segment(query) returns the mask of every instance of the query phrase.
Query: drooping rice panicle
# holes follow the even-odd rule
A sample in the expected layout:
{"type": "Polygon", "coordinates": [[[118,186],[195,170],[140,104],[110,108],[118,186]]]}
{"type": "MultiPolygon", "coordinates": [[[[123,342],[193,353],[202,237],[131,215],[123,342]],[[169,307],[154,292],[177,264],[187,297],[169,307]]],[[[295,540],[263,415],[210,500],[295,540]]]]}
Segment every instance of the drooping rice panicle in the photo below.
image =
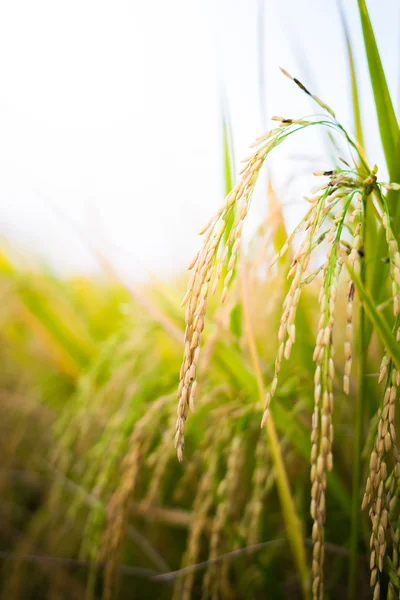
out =
{"type": "Polygon", "coordinates": [[[241,173],[241,179],[227,197],[223,205],[200,233],[205,236],[202,247],[190,265],[191,274],[189,279],[188,288],[182,303],[187,306],[185,315],[186,327],[184,339],[184,355],[180,373],[180,381],[178,389],[178,402],[175,441],[178,459],[183,460],[185,422],[188,416],[189,409],[193,411],[196,392],[196,370],[198,363],[201,339],[207,308],[207,300],[211,284],[211,292],[215,293],[225,266],[226,270],[224,277],[221,301],[225,300],[230,282],[233,275],[241,238],[243,225],[249,209],[251,199],[260,170],[269,152],[283,141],[289,135],[298,129],[313,125],[313,121],[299,121],[288,119],[283,124],[284,128],[276,128],[256,142],[255,149],[245,161],[245,165],[241,173]],[[235,217],[225,247],[220,256],[219,249],[228,225],[229,216],[234,209],[235,217]]]}
{"type": "Polygon", "coordinates": [[[170,435],[174,425],[175,419],[170,417],[169,425],[166,429],[158,446],[150,456],[147,462],[152,469],[152,475],[144,501],[145,505],[151,506],[152,504],[156,504],[162,487],[162,481],[167,472],[168,465],[173,455],[173,447],[171,453],[170,435]]]}
{"type": "Polygon", "coordinates": [[[312,566],[313,586],[312,590],[314,599],[323,598],[324,529],[325,516],[326,470],[332,470],[333,464],[332,452],[333,434],[333,426],[332,422],[333,404],[334,353],[333,342],[334,311],[338,281],[343,262],[337,254],[337,243],[329,251],[324,270],[324,276],[321,288],[320,301],[321,313],[314,356],[316,364],[314,399],[315,403],[312,424],[311,441],[312,445],[311,456],[311,515],[314,521],[312,534],[313,544],[313,557],[312,566]]]}
{"type": "MultiPolygon", "coordinates": [[[[393,313],[397,319],[400,312],[400,256],[396,239],[392,231],[389,212],[380,189],[394,190],[398,184],[377,184],[377,167],[370,169],[355,143],[337,120],[333,110],[295,78],[283,71],[292,80],[324,110],[324,116],[309,119],[273,118],[280,125],[257,140],[252,146],[256,150],[245,159],[240,181],[228,197],[225,204],[204,230],[207,234],[203,247],[193,264],[201,274],[209,274],[209,267],[196,267],[205,255],[211,263],[213,270],[207,281],[213,280],[213,292],[217,290],[219,280],[224,275],[222,297],[224,301],[233,274],[244,222],[249,210],[250,201],[260,169],[270,151],[292,134],[312,125],[321,125],[342,135],[356,156],[354,168],[343,159],[343,166],[314,173],[328,178],[327,182],[314,188],[308,200],[310,206],[305,216],[272,261],[271,266],[285,254],[295,236],[302,232],[303,238],[291,261],[288,274],[290,285],[284,301],[278,336],[278,349],[270,389],[266,395],[261,427],[268,421],[271,400],[276,393],[283,358],[289,359],[296,336],[296,315],[302,290],[322,273],[319,301],[321,311],[315,347],[314,407],[311,436],[311,514],[314,522],[313,529],[312,591],[314,600],[321,600],[324,595],[323,569],[324,559],[324,525],[326,513],[326,473],[333,468],[333,412],[334,348],[333,343],[334,313],[339,277],[344,263],[355,277],[348,282],[347,293],[343,388],[349,395],[352,358],[353,306],[358,272],[363,279],[366,265],[364,246],[367,203],[373,203],[386,231],[392,286],[393,313]],[[235,219],[222,252],[218,251],[219,241],[210,246],[209,240],[218,238],[226,226],[226,211],[234,209],[235,219]],[[308,271],[312,256],[318,259],[322,245],[327,246],[327,258],[323,265],[308,271]],[[352,235],[350,244],[342,235],[345,229],[352,235]],[[217,235],[210,233],[215,229],[217,235]]],[[[383,358],[380,380],[390,373],[391,379],[380,416],[376,446],[371,459],[371,474],[363,504],[371,504],[373,535],[371,542],[375,554],[371,556],[372,582],[375,599],[380,595],[379,575],[386,549],[385,537],[389,521],[388,501],[383,498],[387,472],[384,454],[392,450],[397,458],[398,454],[395,449],[394,406],[398,376],[388,357],[383,358]]],[[[195,376],[191,352],[198,347],[201,331],[196,334],[193,319],[199,297],[204,299],[198,292],[205,280],[194,286],[196,276],[191,278],[185,301],[188,301],[186,345],[179,392],[177,432],[175,441],[180,461],[183,455],[183,438],[188,404],[195,376]]]]}
{"type": "MultiPolygon", "coordinates": [[[[397,392],[400,384],[400,374],[386,353],[385,354],[380,367],[379,382],[386,380],[382,406],[377,414],[379,418],[376,439],[370,459],[369,472],[362,504],[362,509],[369,507],[369,515],[371,520],[372,530],[370,541],[370,567],[371,571],[370,584],[374,589],[374,598],[380,598],[380,579],[383,568],[389,538],[393,546],[392,552],[393,564],[397,570],[398,564],[399,542],[398,520],[394,518],[398,501],[398,480],[400,472],[400,453],[396,445],[395,415],[396,409],[397,392]],[[394,465],[392,472],[388,476],[388,460],[390,453],[393,457],[394,465]]],[[[395,327],[399,342],[399,319],[397,316],[395,327]]]]}
{"type": "MultiPolygon", "coordinates": [[[[389,507],[389,532],[392,544],[391,564],[387,561],[390,569],[397,579],[399,568],[400,536],[400,504],[399,500],[400,496],[400,463],[398,459],[386,481],[385,489],[387,497],[387,503],[389,507]]],[[[389,573],[390,581],[388,587],[388,600],[393,600],[398,597],[398,586],[395,588],[389,573]]]]}
{"type": "Polygon", "coordinates": [[[263,502],[274,481],[274,471],[272,469],[267,445],[265,443],[265,439],[261,432],[256,445],[255,454],[255,464],[252,477],[252,497],[246,506],[241,525],[241,534],[244,538],[249,546],[256,544],[260,541],[260,520],[263,508],[263,502]]]}
{"type": "Polygon", "coordinates": [[[374,596],[378,597],[380,586],[380,574],[383,569],[383,561],[386,551],[386,536],[388,525],[388,506],[384,492],[385,481],[387,477],[387,471],[386,454],[390,451],[393,442],[390,430],[389,412],[393,413],[395,404],[396,392],[396,387],[390,385],[385,392],[383,404],[383,409],[380,413],[376,443],[370,459],[370,470],[363,501],[363,508],[370,505],[369,515],[371,519],[372,531],[370,542],[370,561],[371,577],[370,584],[374,589],[374,596]]]}
{"type": "Polygon", "coordinates": [[[210,538],[209,559],[210,563],[203,580],[203,599],[210,597],[214,598],[225,597],[224,590],[223,563],[214,563],[215,559],[224,552],[223,542],[224,532],[227,522],[232,515],[236,502],[238,491],[240,487],[240,482],[244,460],[243,445],[240,436],[236,435],[233,439],[229,447],[225,477],[221,480],[217,491],[218,503],[215,515],[212,521],[210,538]]]}
{"type": "MultiPolygon", "coordinates": [[[[313,236],[317,228],[317,219],[314,225],[298,250],[294,257],[290,269],[289,274],[294,276],[283,306],[284,311],[281,318],[278,336],[279,348],[275,363],[275,370],[270,390],[267,394],[265,401],[263,418],[262,419],[261,426],[262,428],[269,414],[269,406],[272,398],[276,391],[280,371],[283,358],[289,359],[292,346],[295,341],[295,320],[296,312],[300,298],[302,278],[310,259],[310,249],[312,244],[313,236]]],[[[323,205],[321,200],[315,207],[315,213],[318,214],[318,208],[323,205]]]]}
{"type": "Polygon", "coordinates": [[[117,573],[118,557],[125,532],[129,509],[129,502],[132,498],[140,472],[141,457],[146,453],[152,441],[152,437],[149,431],[155,415],[159,412],[161,408],[167,401],[169,397],[161,397],[152,404],[150,408],[136,424],[129,439],[129,446],[122,465],[122,473],[120,482],[110,499],[107,512],[107,522],[104,534],[102,553],[105,562],[104,577],[104,600],[109,600],[114,596],[117,582],[117,573]]]}
{"type": "MultiPolygon", "coordinates": [[[[379,383],[387,379],[382,408],[379,412],[378,430],[374,449],[371,455],[370,464],[370,471],[363,499],[362,508],[370,507],[369,513],[372,525],[372,531],[370,543],[371,556],[370,560],[371,576],[371,587],[374,587],[374,597],[379,597],[380,589],[380,575],[383,569],[383,560],[385,556],[387,543],[386,539],[388,527],[392,535],[394,563],[398,563],[398,551],[399,539],[394,532],[394,528],[390,526],[390,513],[393,508],[394,479],[398,477],[398,472],[400,468],[400,454],[396,446],[395,413],[397,389],[400,383],[400,374],[394,367],[389,355],[385,352],[381,364],[378,379],[379,383]],[[387,455],[391,450],[394,457],[395,465],[391,476],[386,483],[387,471],[387,455]],[[384,495],[384,487],[388,488],[384,495]]],[[[398,249],[398,244],[391,227],[389,209],[383,196],[383,210],[382,223],[386,233],[386,241],[388,245],[390,272],[392,287],[393,312],[396,319],[395,329],[397,341],[400,341],[399,315],[400,281],[400,255],[398,249]]],[[[383,186],[389,189],[397,189],[397,183],[383,186]]]]}
{"type": "MultiPolygon", "coordinates": [[[[207,525],[208,515],[213,503],[213,491],[214,483],[217,467],[217,461],[218,455],[209,451],[209,467],[203,475],[199,485],[194,507],[194,519],[190,527],[187,548],[183,560],[183,565],[191,565],[196,563],[200,551],[201,537],[207,525]]],[[[185,576],[178,577],[175,582],[172,600],[190,600],[194,581],[194,571],[185,576]]]]}
{"type": "MultiPolygon", "coordinates": [[[[221,300],[225,300],[229,284],[232,278],[237,255],[239,248],[243,225],[249,209],[251,199],[260,170],[268,154],[289,136],[297,131],[319,123],[329,127],[336,127],[333,112],[316,97],[313,98],[329,113],[329,117],[322,121],[273,117],[280,122],[280,127],[273,129],[266,134],[258,138],[252,146],[255,150],[243,161],[245,165],[241,172],[241,179],[227,197],[225,202],[200,233],[205,236],[202,248],[190,264],[191,273],[186,294],[181,304],[187,305],[186,313],[185,350],[180,375],[180,382],[178,390],[178,402],[175,443],[179,460],[183,460],[185,422],[188,416],[188,407],[193,411],[196,389],[196,369],[198,361],[201,334],[203,330],[210,282],[212,286],[211,292],[215,293],[225,265],[226,271],[221,300]],[[235,213],[235,218],[224,249],[220,257],[218,250],[228,223],[228,218],[233,209],[235,213]]],[[[287,355],[289,355],[293,340],[287,344],[287,355]]],[[[298,80],[294,80],[303,90],[308,92],[298,80]]]]}
{"type": "Polygon", "coordinates": [[[108,517],[109,523],[105,534],[104,555],[106,558],[105,577],[104,592],[104,600],[110,600],[115,592],[117,573],[118,555],[127,517],[127,505],[135,487],[138,474],[138,468],[140,461],[140,447],[134,444],[125,458],[124,463],[125,476],[124,479],[124,485],[120,485],[117,492],[113,496],[109,504],[108,511],[108,517]]]}
{"type": "MultiPolygon", "coordinates": [[[[347,396],[350,392],[350,378],[352,362],[352,349],[353,327],[353,304],[355,293],[355,283],[350,279],[347,286],[346,324],[345,341],[344,347],[345,367],[344,365],[343,389],[347,396]]],[[[360,251],[362,244],[361,232],[362,224],[362,220],[359,220],[355,227],[350,254],[348,258],[349,263],[353,270],[358,273],[360,269],[360,251]]],[[[362,205],[362,195],[358,194],[356,206],[350,217],[352,222],[361,215],[362,205]]]]}

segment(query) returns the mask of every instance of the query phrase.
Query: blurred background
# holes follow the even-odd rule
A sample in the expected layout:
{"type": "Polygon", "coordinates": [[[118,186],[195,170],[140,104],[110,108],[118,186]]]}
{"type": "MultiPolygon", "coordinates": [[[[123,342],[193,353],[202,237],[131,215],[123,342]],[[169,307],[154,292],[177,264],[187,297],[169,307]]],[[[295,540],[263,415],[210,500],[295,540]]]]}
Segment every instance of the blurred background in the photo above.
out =
{"type": "MultiPolygon", "coordinates": [[[[30,256],[39,257],[60,272],[92,271],[97,268],[87,242],[103,250],[127,278],[178,273],[198,246],[197,233],[223,198],[222,115],[229,115],[236,161],[246,156],[253,139],[269,127],[271,115],[300,116],[315,111],[310,101],[300,95],[278,70],[280,65],[308,83],[321,98],[327,98],[344,124],[352,125],[352,98],[345,42],[337,2],[240,0],[147,2],[71,2],[67,5],[48,1],[31,2],[19,0],[0,6],[0,171],[0,228],[3,237],[22,246],[30,256]]],[[[298,182],[308,169],[307,160],[327,164],[328,153],[322,136],[318,132],[282,148],[271,161],[270,171],[275,187],[282,193],[286,217],[294,223],[309,182],[298,182]]],[[[372,1],[368,4],[392,96],[399,105],[399,44],[397,35],[400,7],[394,0],[372,1]]],[[[344,11],[352,41],[360,90],[362,114],[367,121],[366,146],[374,146],[374,162],[382,159],[356,1],[345,3],[344,11]]],[[[254,222],[259,221],[263,205],[261,200],[254,212],[254,222]]]]}

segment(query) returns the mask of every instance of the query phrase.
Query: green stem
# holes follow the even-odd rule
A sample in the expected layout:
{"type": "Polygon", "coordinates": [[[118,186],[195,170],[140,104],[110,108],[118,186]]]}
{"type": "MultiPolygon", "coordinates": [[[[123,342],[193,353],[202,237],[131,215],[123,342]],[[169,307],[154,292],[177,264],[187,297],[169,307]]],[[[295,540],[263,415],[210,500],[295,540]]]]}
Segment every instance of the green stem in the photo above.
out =
{"type": "MultiPolygon", "coordinates": [[[[302,526],[294,503],[277,433],[272,415],[270,414],[266,423],[267,438],[275,471],[277,487],[288,535],[290,545],[298,572],[304,600],[308,600],[310,593],[310,584],[309,573],[304,545],[302,526]]],[[[261,406],[263,407],[266,393],[256,345],[254,332],[251,321],[250,302],[246,269],[242,256],[240,262],[240,269],[241,291],[244,320],[248,346],[256,378],[261,406]]]]}
{"type": "MultiPolygon", "coordinates": [[[[348,589],[348,600],[355,600],[356,596],[357,569],[358,555],[358,547],[360,527],[360,508],[361,458],[363,439],[363,423],[365,399],[365,373],[367,346],[367,342],[365,334],[366,317],[363,302],[360,298],[358,336],[359,341],[358,348],[358,390],[356,404],[356,418],[354,439],[353,460],[352,495],[351,524],[350,549],[350,559],[348,589]]],[[[364,257],[361,261],[360,278],[362,283],[365,284],[366,274],[365,246],[364,248],[364,257]]],[[[365,196],[363,200],[364,212],[364,223],[366,223],[366,200],[365,196]]]]}

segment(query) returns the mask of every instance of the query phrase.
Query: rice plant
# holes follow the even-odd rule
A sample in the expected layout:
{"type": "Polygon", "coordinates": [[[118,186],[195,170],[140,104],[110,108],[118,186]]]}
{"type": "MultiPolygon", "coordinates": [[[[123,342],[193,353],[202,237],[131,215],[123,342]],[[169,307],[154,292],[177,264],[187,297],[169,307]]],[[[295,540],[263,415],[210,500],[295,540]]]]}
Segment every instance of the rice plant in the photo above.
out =
{"type": "Polygon", "coordinates": [[[364,142],[351,40],[346,34],[353,93],[355,137],[343,126],[330,107],[290,74],[294,92],[306,93],[315,103],[317,114],[306,118],[275,117],[273,129],[256,140],[235,182],[227,114],[223,123],[226,201],[203,230],[203,245],[190,266],[189,284],[185,295],[183,277],[172,283],[156,281],[146,286],[126,287],[103,256],[96,256],[103,269],[101,278],[60,278],[42,269],[33,269],[9,248],[0,252],[0,331],[1,457],[0,591],[3,598],[161,599],[324,598],[396,598],[399,594],[399,457],[396,440],[399,369],[399,166],[395,155],[399,130],[365,4],[358,1],[388,176],[369,161],[364,142]],[[293,232],[287,234],[281,199],[268,180],[267,195],[269,213],[247,246],[241,238],[256,184],[262,187],[260,173],[274,148],[317,127],[344,141],[347,153],[315,174],[316,186],[304,200],[305,215],[293,232]],[[175,400],[179,364],[178,415],[175,400]]]}
{"type": "MultiPolygon", "coordinates": [[[[298,234],[303,233],[301,242],[291,261],[288,274],[291,283],[284,301],[278,334],[278,349],[271,385],[265,397],[261,429],[266,425],[276,469],[281,475],[280,497],[291,539],[292,549],[303,584],[304,595],[308,594],[301,537],[273,426],[270,422],[270,403],[276,393],[283,358],[289,360],[296,337],[296,314],[303,289],[320,275],[319,315],[313,359],[316,365],[314,379],[314,405],[311,430],[311,506],[313,551],[312,558],[312,594],[315,599],[324,598],[324,525],[326,518],[326,474],[333,469],[333,424],[335,357],[333,334],[335,322],[335,306],[340,276],[344,267],[348,274],[345,330],[343,390],[349,396],[352,355],[354,295],[357,289],[360,296],[357,338],[359,354],[359,378],[356,421],[355,486],[353,494],[357,492],[359,461],[365,398],[365,357],[368,347],[367,318],[385,347],[379,374],[379,383],[385,382],[382,406],[378,411],[378,427],[362,507],[369,508],[372,530],[370,541],[371,584],[374,599],[380,597],[380,581],[388,544],[392,544],[392,560],[388,559],[389,575],[388,597],[394,597],[395,589],[399,590],[397,574],[399,542],[398,515],[389,508],[397,505],[397,481],[400,473],[399,454],[396,444],[395,411],[399,374],[400,258],[396,228],[396,203],[390,193],[400,191],[400,183],[380,182],[377,177],[378,166],[368,166],[362,148],[337,119],[334,110],[283,69],[284,73],[323,110],[323,114],[308,118],[272,117],[279,125],[255,141],[250,155],[245,159],[239,182],[228,195],[225,202],[200,233],[204,236],[203,246],[189,266],[191,274],[183,305],[187,304],[184,358],[180,373],[175,442],[179,461],[183,460],[185,426],[189,410],[193,412],[197,388],[196,372],[209,292],[214,295],[223,274],[221,302],[226,299],[241,243],[242,230],[260,171],[269,154],[292,135],[310,127],[323,127],[344,138],[349,150],[351,162],[339,157],[337,164],[313,175],[327,179],[305,199],[311,206],[272,262],[282,258],[298,234]],[[367,269],[374,256],[389,265],[387,278],[391,284],[391,297],[385,304],[392,306],[392,318],[383,318],[367,288],[367,269]],[[380,256],[376,257],[375,248],[369,249],[374,233],[378,231],[380,256]]],[[[378,113],[389,172],[393,172],[394,153],[385,138],[393,135],[393,130],[388,131],[388,117],[378,112],[383,90],[388,94],[365,4],[360,2],[360,11],[373,84],[375,75],[381,88],[376,94],[378,113]]],[[[350,594],[354,594],[354,573],[357,550],[353,543],[350,594]]],[[[394,116],[394,132],[400,131],[394,116]]],[[[390,95],[386,100],[391,107],[390,95]]]]}

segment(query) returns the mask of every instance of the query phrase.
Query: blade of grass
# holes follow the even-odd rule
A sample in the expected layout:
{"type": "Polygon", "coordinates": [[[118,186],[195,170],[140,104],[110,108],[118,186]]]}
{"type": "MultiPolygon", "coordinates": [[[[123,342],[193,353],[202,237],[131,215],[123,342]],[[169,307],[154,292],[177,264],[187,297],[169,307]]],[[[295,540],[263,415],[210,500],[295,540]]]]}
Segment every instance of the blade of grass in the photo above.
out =
{"type": "MultiPolygon", "coordinates": [[[[222,96],[221,100],[222,110],[222,123],[223,145],[223,156],[224,178],[224,189],[225,197],[228,195],[235,185],[235,165],[233,145],[232,132],[229,112],[226,104],[226,100],[222,96]]],[[[228,225],[224,234],[224,243],[226,243],[231,229],[233,225],[235,216],[234,211],[231,211],[229,218],[228,225]]]]}
{"type": "MultiPolygon", "coordinates": [[[[271,179],[268,179],[267,184],[267,196],[269,212],[269,226],[274,229],[274,233],[272,241],[276,254],[282,248],[288,236],[283,214],[282,204],[272,184],[271,179]]],[[[284,256],[279,259],[279,264],[283,265],[288,262],[287,256],[284,256]]]]}
{"type": "Polygon", "coordinates": [[[339,14],[346,43],[347,55],[350,74],[353,107],[354,129],[357,141],[362,150],[364,147],[363,132],[362,127],[358,88],[355,66],[354,58],[350,36],[345,14],[341,0],[339,0],[338,3],[339,14]]]}
{"type": "MultiPolygon", "coordinates": [[[[95,354],[96,350],[90,339],[83,330],[78,328],[79,324],[72,311],[58,298],[57,311],[50,302],[48,294],[51,289],[46,287],[40,280],[36,281],[33,285],[26,279],[21,278],[18,282],[18,293],[25,307],[41,324],[47,331],[49,335],[60,348],[70,356],[79,369],[83,369],[90,361],[95,354]]],[[[57,302],[54,297],[53,302],[57,302]]]]}
{"type": "MultiPolygon", "coordinates": [[[[282,456],[281,450],[272,415],[270,415],[266,423],[267,437],[275,470],[278,490],[291,548],[298,572],[304,598],[308,598],[310,589],[309,575],[303,541],[303,534],[300,520],[297,514],[290,488],[288,478],[282,456]]],[[[266,393],[259,361],[250,315],[249,296],[244,262],[242,258],[240,266],[240,273],[243,313],[248,345],[255,373],[260,401],[263,407],[266,393]]]]}
{"type": "Polygon", "coordinates": [[[366,313],[373,325],[380,339],[385,346],[393,361],[397,368],[400,368],[400,347],[396,341],[395,337],[391,331],[388,324],[380,312],[376,309],[374,301],[370,294],[364,285],[361,279],[350,266],[348,262],[345,262],[346,266],[359,293],[366,313]]]}
{"type": "Polygon", "coordinates": [[[371,82],[374,96],[379,127],[382,144],[388,168],[390,173],[393,164],[398,144],[399,128],[393,105],[381,60],[375,37],[365,0],[358,0],[358,4],[363,34],[368,63],[371,82]]]}
{"type": "MultiPolygon", "coordinates": [[[[373,91],[380,134],[390,179],[395,182],[400,179],[400,161],[398,160],[400,152],[400,136],[399,127],[375,37],[365,0],[358,0],[358,4],[369,70],[370,78],[373,91]]],[[[388,267],[382,264],[381,259],[385,256],[386,248],[384,231],[382,227],[374,241],[375,255],[375,265],[366,276],[366,285],[376,305],[381,302],[384,286],[383,282],[387,279],[388,267]]],[[[391,191],[387,193],[387,202],[393,216],[392,227],[397,235],[400,230],[400,211],[399,192],[391,191]]],[[[371,325],[367,323],[366,340],[368,345],[372,332],[371,325]]]]}

